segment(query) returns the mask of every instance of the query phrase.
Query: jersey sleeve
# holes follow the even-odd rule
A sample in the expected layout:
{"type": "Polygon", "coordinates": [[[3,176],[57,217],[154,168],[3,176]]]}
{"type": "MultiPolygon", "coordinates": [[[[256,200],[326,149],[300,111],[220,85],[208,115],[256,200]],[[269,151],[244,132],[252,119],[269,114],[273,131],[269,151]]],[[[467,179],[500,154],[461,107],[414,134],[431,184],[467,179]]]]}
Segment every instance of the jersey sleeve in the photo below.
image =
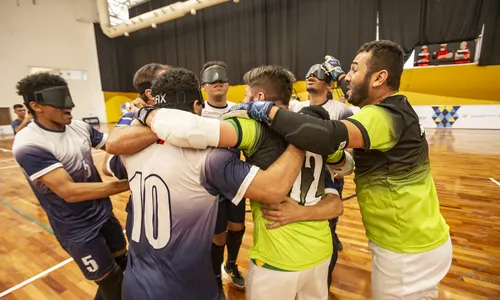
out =
{"type": "Polygon", "coordinates": [[[128,175],[125,167],[122,161],[119,156],[113,155],[111,155],[108,159],[107,164],[106,162],[107,170],[108,172],[112,174],[115,178],[120,179],[128,179],[128,175]]]}
{"type": "Polygon", "coordinates": [[[344,120],[348,118],[349,117],[353,116],[354,114],[350,107],[346,105],[342,110],[340,113],[339,118],[339,120],[344,120]]]}
{"type": "Polygon", "coordinates": [[[340,187],[339,184],[335,183],[335,182],[332,177],[331,174],[327,168],[324,168],[325,176],[325,194],[332,194],[339,195],[339,191],[340,187]]]}
{"type": "Polygon", "coordinates": [[[86,124],[88,131],[89,131],[91,143],[93,148],[97,149],[101,149],[106,143],[108,135],[99,131],[94,128],[89,124],[86,124]]]}
{"type": "Polygon", "coordinates": [[[224,149],[214,149],[208,154],[200,180],[201,185],[212,195],[217,195],[222,194],[232,201],[236,205],[243,199],[249,186],[259,171],[259,168],[248,163],[240,160],[238,151],[234,149],[224,149]]]}
{"type": "Polygon", "coordinates": [[[337,150],[337,151],[331,154],[327,157],[326,163],[329,164],[337,164],[343,161],[345,156],[344,150],[337,150]]]}
{"type": "Polygon", "coordinates": [[[363,137],[366,151],[371,150],[387,151],[396,145],[400,138],[403,126],[402,116],[383,107],[372,105],[363,107],[358,113],[346,119],[359,128],[363,137]]]}
{"type": "Polygon", "coordinates": [[[50,152],[44,148],[32,145],[26,145],[28,146],[23,146],[16,150],[14,154],[15,158],[17,162],[29,177],[33,181],[54,170],[60,167],[63,167],[62,163],[50,152]]]}
{"type": "Polygon", "coordinates": [[[128,112],[122,115],[122,116],[115,126],[115,127],[119,127],[130,126],[132,122],[135,115],[135,112],[128,112]]]}
{"type": "Polygon", "coordinates": [[[261,128],[261,124],[255,120],[242,118],[234,118],[226,120],[231,123],[236,130],[238,135],[238,142],[234,148],[238,149],[244,152],[246,155],[251,156],[256,149],[257,143],[260,137],[261,128]]]}

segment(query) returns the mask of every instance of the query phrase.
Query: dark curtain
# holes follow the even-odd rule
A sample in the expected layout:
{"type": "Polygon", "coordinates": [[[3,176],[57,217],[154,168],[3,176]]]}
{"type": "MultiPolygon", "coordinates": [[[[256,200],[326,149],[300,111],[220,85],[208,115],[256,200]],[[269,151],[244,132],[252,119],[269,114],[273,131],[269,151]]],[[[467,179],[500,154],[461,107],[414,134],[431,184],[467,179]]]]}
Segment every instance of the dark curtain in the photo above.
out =
{"type": "Polygon", "coordinates": [[[484,2],[489,0],[379,0],[379,35],[380,39],[389,39],[401,45],[407,57],[411,54],[412,50],[418,45],[458,42],[466,40],[473,40],[477,38],[480,33],[483,22],[481,17],[484,7],[484,2]]]}
{"type": "Polygon", "coordinates": [[[466,40],[473,40],[477,38],[480,33],[482,25],[480,19],[482,10],[483,0],[426,0],[420,44],[436,44],[446,42],[460,42],[466,40]]]}
{"type": "MultiPolygon", "coordinates": [[[[302,80],[311,65],[323,62],[325,54],[333,55],[339,59],[344,66],[348,66],[356,54],[356,50],[364,43],[375,39],[377,0],[371,0],[250,0],[234,4],[232,1],[198,11],[195,17],[189,14],[179,19],[158,25],[156,29],[150,28],[131,33],[129,37],[110,39],[105,36],[97,24],[95,30],[101,74],[102,89],[106,91],[133,91],[132,80],[134,72],[144,64],[157,62],[190,69],[198,74],[206,61],[221,60],[227,63],[232,84],[241,84],[244,73],[250,69],[261,65],[274,64],[282,65],[294,73],[298,80],[302,80]]],[[[153,0],[130,9],[129,16],[133,17],[148,11],[176,2],[178,0],[153,0]]]]}
{"type": "Polygon", "coordinates": [[[482,66],[493,65],[500,65],[500,1],[496,0],[485,0],[484,19],[485,22],[484,31],[482,39],[481,51],[479,60],[478,65],[482,66]]]}
{"type": "Polygon", "coordinates": [[[420,32],[423,16],[424,0],[379,0],[379,39],[391,40],[399,44],[403,49],[405,53],[405,61],[411,54],[415,47],[418,43],[420,38],[420,32]]]}

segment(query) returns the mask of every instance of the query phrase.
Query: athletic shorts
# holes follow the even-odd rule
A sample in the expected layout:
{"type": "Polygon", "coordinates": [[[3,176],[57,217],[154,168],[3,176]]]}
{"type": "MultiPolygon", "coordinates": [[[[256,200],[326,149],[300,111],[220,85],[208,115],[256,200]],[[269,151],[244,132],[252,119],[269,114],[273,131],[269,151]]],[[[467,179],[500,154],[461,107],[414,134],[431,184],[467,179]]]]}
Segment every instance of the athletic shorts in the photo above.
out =
{"type": "Polygon", "coordinates": [[[64,241],[61,245],[66,252],[72,257],[79,267],[86,279],[95,281],[103,277],[108,273],[109,273],[115,261],[115,260],[111,253],[117,252],[126,248],[126,243],[122,228],[119,222],[113,214],[100,228],[96,236],[92,239],[84,241],[73,242],[71,241],[64,241]]]}
{"type": "Polygon", "coordinates": [[[217,219],[215,229],[215,234],[219,234],[224,232],[227,228],[228,221],[235,223],[244,223],[245,217],[245,212],[246,202],[244,198],[238,205],[233,204],[230,200],[221,195],[219,200],[218,207],[217,219]]]}

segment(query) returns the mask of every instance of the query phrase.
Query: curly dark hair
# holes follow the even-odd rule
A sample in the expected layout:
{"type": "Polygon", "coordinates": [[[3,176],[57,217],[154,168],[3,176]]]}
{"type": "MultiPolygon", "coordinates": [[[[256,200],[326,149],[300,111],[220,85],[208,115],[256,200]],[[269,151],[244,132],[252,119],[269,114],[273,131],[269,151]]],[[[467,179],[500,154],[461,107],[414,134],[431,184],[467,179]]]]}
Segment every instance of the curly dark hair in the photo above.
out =
{"type": "MultiPolygon", "coordinates": [[[[44,72],[45,73],[38,73],[30,75],[22,79],[17,83],[16,87],[18,95],[22,96],[26,94],[33,93],[47,88],[64,86],[68,86],[67,81],[60,76],[44,72]]],[[[35,117],[35,113],[30,107],[29,103],[24,102],[25,105],[30,113],[35,117]]]]}
{"type": "Polygon", "coordinates": [[[293,84],[296,80],[294,75],[284,67],[276,65],[269,65],[265,66],[262,66],[252,69],[245,74],[243,78],[244,82],[252,89],[263,91],[266,96],[266,100],[274,102],[280,102],[284,105],[288,105],[293,91],[293,84]]]}
{"type": "MultiPolygon", "coordinates": [[[[198,93],[201,95],[199,87],[199,82],[194,72],[183,68],[174,68],[158,77],[152,82],[151,93],[153,97],[162,97],[162,95],[170,95],[178,92],[191,93],[198,93]]],[[[187,102],[170,101],[171,99],[164,98],[168,101],[165,103],[162,102],[154,104],[156,108],[172,108],[192,112],[194,100],[187,102]]],[[[202,101],[202,99],[198,99],[196,100],[202,101]]]]}

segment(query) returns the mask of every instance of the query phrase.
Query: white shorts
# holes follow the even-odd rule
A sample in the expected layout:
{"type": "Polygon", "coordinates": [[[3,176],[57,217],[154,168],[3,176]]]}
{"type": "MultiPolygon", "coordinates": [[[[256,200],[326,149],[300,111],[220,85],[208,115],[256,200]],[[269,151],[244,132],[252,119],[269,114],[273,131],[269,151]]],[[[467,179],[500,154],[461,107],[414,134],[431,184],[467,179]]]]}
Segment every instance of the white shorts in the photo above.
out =
{"type": "Polygon", "coordinates": [[[327,259],[319,265],[306,270],[290,272],[282,271],[277,271],[257,266],[250,260],[247,276],[246,295],[246,300],[264,300],[268,299],[275,300],[328,300],[328,289],[327,282],[330,259],[327,259]]]}
{"type": "Polygon", "coordinates": [[[451,267],[452,257],[452,245],[450,237],[447,242],[441,246],[432,250],[420,253],[410,254],[393,252],[380,247],[369,240],[369,246],[372,252],[372,300],[382,300],[402,299],[407,300],[438,299],[438,284],[446,275],[451,267]]]}

